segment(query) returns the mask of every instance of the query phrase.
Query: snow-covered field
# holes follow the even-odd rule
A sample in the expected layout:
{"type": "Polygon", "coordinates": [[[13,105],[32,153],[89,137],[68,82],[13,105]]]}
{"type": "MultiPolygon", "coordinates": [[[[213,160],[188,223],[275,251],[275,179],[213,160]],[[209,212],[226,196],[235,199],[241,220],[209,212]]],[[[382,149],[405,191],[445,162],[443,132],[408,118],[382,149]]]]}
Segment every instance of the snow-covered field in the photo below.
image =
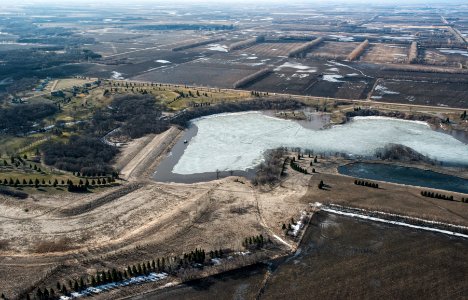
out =
{"type": "Polygon", "coordinates": [[[295,122],[267,116],[259,112],[248,112],[213,115],[192,121],[198,128],[198,133],[191,141],[184,153],[173,169],[173,173],[182,174],[190,174],[228,170],[244,170],[257,166],[263,159],[263,153],[267,150],[282,146],[289,147],[298,147],[315,151],[333,153],[338,152],[354,155],[370,156],[374,154],[376,150],[390,143],[401,144],[430,157],[444,162],[468,164],[468,146],[449,135],[434,131],[424,122],[409,121],[380,117],[357,117],[347,124],[334,126],[330,129],[320,130],[307,129],[295,122]]]}

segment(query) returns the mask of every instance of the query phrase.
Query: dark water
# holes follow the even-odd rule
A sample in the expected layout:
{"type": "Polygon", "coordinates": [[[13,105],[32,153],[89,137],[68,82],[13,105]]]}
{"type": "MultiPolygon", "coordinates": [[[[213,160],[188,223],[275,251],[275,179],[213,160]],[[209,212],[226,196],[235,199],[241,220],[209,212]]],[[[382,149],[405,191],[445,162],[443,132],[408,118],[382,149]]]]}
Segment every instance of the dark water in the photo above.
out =
{"type": "Polygon", "coordinates": [[[468,179],[458,177],[422,169],[402,166],[374,163],[352,163],[338,168],[339,173],[350,176],[367,179],[385,181],[395,183],[417,186],[445,190],[468,194],[468,179]]]}

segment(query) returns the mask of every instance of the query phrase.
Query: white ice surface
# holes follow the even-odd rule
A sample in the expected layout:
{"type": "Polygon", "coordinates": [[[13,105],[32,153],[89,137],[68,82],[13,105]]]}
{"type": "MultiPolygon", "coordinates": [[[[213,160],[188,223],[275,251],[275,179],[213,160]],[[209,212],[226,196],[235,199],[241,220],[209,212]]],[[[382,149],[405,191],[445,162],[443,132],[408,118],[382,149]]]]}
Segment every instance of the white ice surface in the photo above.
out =
{"type": "Polygon", "coordinates": [[[329,129],[319,130],[306,129],[293,121],[266,116],[259,112],[248,112],[244,113],[222,114],[200,118],[192,122],[199,128],[196,136],[192,138],[184,153],[174,167],[173,172],[180,174],[190,174],[228,170],[244,170],[257,166],[263,159],[263,155],[266,150],[281,147],[299,147],[303,149],[310,149],[316,152],[327,152],[332,153],[339,152],[354,155],[373,155],[377,149],[391,143],[404,145],[432,158],[445,162],[468,164],[468,146],[449,135],[431,130],[427,123],[379,117],[357,117],[345,124],[334,126],[329,129]]]}

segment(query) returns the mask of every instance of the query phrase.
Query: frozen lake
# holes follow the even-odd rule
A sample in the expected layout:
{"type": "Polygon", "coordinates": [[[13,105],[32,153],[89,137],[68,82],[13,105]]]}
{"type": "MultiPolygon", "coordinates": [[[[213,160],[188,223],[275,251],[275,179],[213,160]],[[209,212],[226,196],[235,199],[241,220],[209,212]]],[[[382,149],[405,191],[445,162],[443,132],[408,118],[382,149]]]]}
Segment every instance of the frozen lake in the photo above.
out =
{"type": "Polygon", "coordinates": [[[263,160],[263,154],[266,150],[281,147],[298,147],[324,153],[345,153],[352,156],[372,156],[376,150],[390,143],[405,145],[433,159],[447,163],[468,165],[468,145],[447,134],[432,130],[426,123],[422,122],[401,120],[381,117],[357,117],[345,124],[334,126],[328,129],[316,130],[305,128],[296,122],[267,116],[259,112],[245,112],[214,115],[193,120],[193,124],[199,129],[172,170],[173,173],[184,175],[219,171],[236,170],[248,170],[258,165],[263,160]]]}

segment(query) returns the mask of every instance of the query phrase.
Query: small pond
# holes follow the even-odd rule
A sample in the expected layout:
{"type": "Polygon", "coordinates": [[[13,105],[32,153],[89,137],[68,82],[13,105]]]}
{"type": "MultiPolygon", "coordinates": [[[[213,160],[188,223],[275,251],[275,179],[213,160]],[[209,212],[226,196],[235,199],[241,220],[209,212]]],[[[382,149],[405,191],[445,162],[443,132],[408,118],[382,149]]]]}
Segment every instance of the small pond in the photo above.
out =
{"type": "Polygon", "coordinates": [[[458,177],[423,169],[377,163],[353,163],[337,168],[340,174],[366,179],[384,181],[401,184],[411,185],[430,188],[439,189],[468,194],[468,179],[458,177]]]}

